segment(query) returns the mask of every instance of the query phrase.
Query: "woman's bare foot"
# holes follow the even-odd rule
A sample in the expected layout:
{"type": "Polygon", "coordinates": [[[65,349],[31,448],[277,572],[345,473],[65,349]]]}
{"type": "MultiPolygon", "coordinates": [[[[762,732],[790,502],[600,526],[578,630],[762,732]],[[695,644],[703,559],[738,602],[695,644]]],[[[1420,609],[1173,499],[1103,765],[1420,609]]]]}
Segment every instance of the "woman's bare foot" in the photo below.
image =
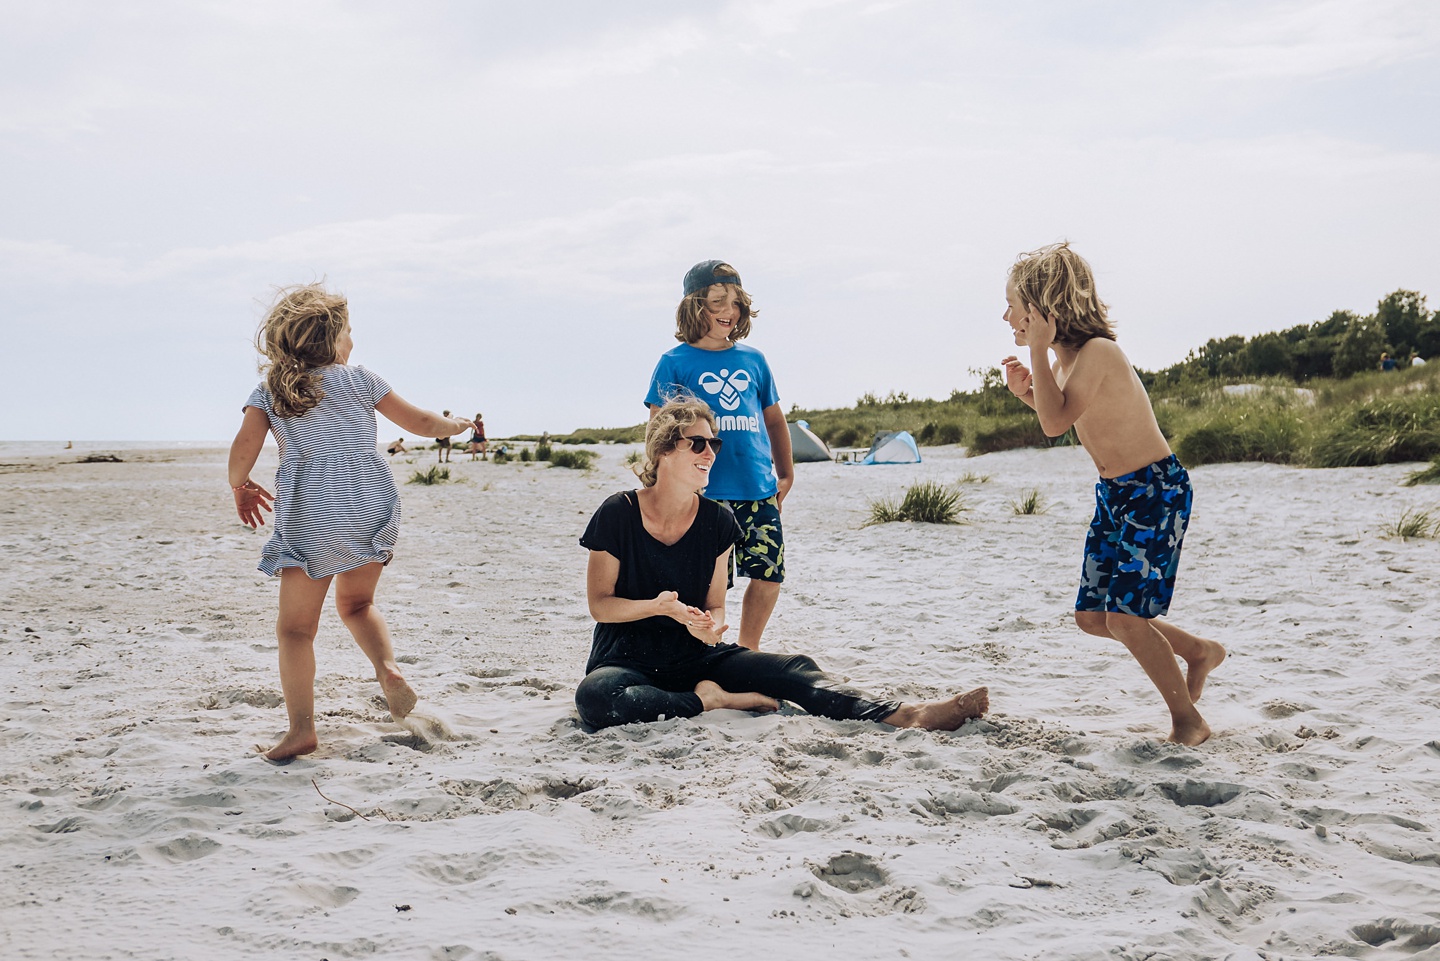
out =
{"type": "Polygon", "coordinates": [[[728,692],[712,681],[705,680],[698,683],[694,691],[701,701],[703,711],[722,709],[768,712],[777,711],[780,704],[774,699],[754,692],[736,693],[728,692]]]}
{"type": "Polygon", "coordinates": [[[905,704],[881,722],[898,727],[910,727],[952,731],[957,729],[968,720],[979,718],[987,712],[989,707],[987,687],[981,687],[943,700],[905,704]]]}
{"type": "Polygon", "coordinates": [[[397,672],[380,680],[386,701],[393,719],[398,721],[406,717],[414,708],[418,700],[417,696],[401,674],[397,672]]]}
{"type": "Polygon", "coordinates": [[[289,731],[279,743],[263,755],[266,759],[274,761],[282,761],[314,752],[318,746],[318,740],[315,729],[311,728],[307,730],[289,731]]]}
{"type": "Polygon", "coordinates": [[[1197,746],[1209,739],[1212,733],[1210,727],[1203,719],[1197,717],[1197,722],[1182,724],[1177,723],[1173,725],[1169,741],[1190,746],[1197,746]]]}
{"type": "Polygon", "coordinates": [[[1192,703],[1200,700],[1208,674],[1223,662],[1227,655],[1226,649],[1217,642],[1202,639],[1202,655],[1194,661],[1187,661],[1186,681],[1188,690],[1192,703]]]}

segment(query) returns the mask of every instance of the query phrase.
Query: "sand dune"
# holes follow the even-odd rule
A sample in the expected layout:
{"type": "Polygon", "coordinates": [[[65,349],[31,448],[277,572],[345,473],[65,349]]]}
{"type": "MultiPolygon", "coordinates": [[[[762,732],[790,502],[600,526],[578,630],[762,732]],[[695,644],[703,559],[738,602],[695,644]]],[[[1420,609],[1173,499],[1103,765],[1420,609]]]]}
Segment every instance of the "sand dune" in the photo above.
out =
{"type": "Polygon", "coordinates": [[[285,731],[272,633],[277,587],[254,570],[263,536],[239,527],[228,504],[222,450],[126,452],[124,463],[74,464],[74,455],[0,454],[0,642],[3,646],[0,955],[6,958],[720,959],[756,949],[777,957],[1160,959],[1440,958],[1440,542],[1385,540],[1379,528],[1406,508],[1436,505],[1435,489],[1398,487],[1406,467],[1316,471],[1247,464],[1194,469],[1197,504],[1172,617],[1230,646],[1201,703],[1216,736],[1198,750],[1162,743],[1169,724],[1158,696],[1120,646],[1082,635],[1068,621],[1094,477],[1081,450],[1023,451],[966,459],[953,449],[926,450],[924,465],[868,468],[803,464],[786,512],[790,578],[766,640],[770,650],[802,651],[875,693],[924,698],[988,683],[994,714],[953,734],[889,730],[873,724],[728,712],[586,734],[570,701],[590,643],[578,536],[593,508],[627,480],[620,447],[603,447],[594,473],[456,460],[460,484],[405,488],[401,548],[378,593],[421,703],[406,727],[391,722],[362,656],[329,610],[317,645],[321,751],[280,767],[253,754],[285,731]],[[861,527],[866,501],[924,477],[953,481],[970,471],[991,479],[968,483],[965,525],[861,527]],[[1034,486],[1051,505],[1046,515],[1015,516],[1009,503],[1034,486]]]}

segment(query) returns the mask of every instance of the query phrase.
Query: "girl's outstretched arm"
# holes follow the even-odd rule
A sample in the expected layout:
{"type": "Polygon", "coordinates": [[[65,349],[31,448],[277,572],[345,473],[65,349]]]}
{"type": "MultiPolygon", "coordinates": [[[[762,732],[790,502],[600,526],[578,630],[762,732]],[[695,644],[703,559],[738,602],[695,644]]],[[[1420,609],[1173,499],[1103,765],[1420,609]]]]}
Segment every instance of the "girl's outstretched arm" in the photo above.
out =
{"type": "Polygon", "coordinates": [[[432,437],[443,437],[455,435],[474,428],[474,423],[468,419],[447,417],[428,410],[419,408],[405,400],[392,390],[377,404],[375,409],[394,424],[411,433],[432,437]]]}
{"type": "Polygon", "coordinates": [[[228,482],[234,496],[237,513],[244,524],[256,528],[264,523],[262,509],[273,510],[273,495],[251,479],[249,475],[255,464],[262,449],[269,426],[267,415],[258,408],[251,406],[245,408],[242,424],[232,444],[229,457],[228,482]]]}

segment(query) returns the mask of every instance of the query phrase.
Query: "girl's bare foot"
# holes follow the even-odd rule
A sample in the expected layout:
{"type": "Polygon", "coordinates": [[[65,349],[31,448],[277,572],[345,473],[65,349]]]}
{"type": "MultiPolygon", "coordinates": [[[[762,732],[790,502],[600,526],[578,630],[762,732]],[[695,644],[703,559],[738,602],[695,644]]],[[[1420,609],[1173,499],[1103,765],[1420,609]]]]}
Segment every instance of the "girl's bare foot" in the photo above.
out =
{"type": "Polygon", "coordinates": [[[406,717],[414,708],[418,700],[417,695],[402,676],[397,673],[381,679],[382,689],[388,706],[393,719],[398,721],[406,717]]]}
{"type": "Polygon", "coordinates": [[[731,709],[749,711],[771,712],[778,710],[780,704],[774,699],[754,692],[736,693],[728,692],[712,681],[705,680],[698,683],[694,691],[701,701],[703,712],[719,709],[731,709]]]}
{"type": "Polygon", "coordinates": [[[1218,642],[1202,640],[1202,656],[1193,661],[1187,661],[1186,681],[1188,690],[1192,703],[1200,700],[1208,674],[1223,662],[1227,655],[1226,649],[1218,642]]]}
{"type": "Polygon", "coordinates": [[[263,755],[266,759],[274,761],[282,761],[314,752],[318,746],[318,738],[313,728],[308,730],[294,731],[289,731],[279,743],[263,755]]]}
{"type": "Polygon", "coordinates": [[[1203,719],[1197,717],[1197,722],[1182,724],[1177,723],[1173,725],[1169,741],[1190,746],[1197,746],[1209,739],[1212,733],[1210,727],[1203,719]]]}
{"type": "Polygon", "coordinates": [[[981,717],[989,710],[988,689],[982,687],[942,700],[902,705],[897,711],[882,720],[883,723],[898,727],[911,727],[952,731],[958,729],[965,721],[981,717]]]}

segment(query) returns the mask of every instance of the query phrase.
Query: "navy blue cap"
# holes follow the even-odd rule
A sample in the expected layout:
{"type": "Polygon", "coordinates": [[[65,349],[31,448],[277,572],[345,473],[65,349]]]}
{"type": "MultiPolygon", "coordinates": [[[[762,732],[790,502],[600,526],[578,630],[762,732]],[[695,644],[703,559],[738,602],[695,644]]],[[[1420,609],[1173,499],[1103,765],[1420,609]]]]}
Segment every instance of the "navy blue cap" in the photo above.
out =
{"type": "Polygon", "coordinates": [[[717,276],[714,271],[719,266],[730,266],[725,261],[717,260],[707,260],[695,265],[686,272],[683,283],[684,296],[703,290],[714,284],[725,283],[742,286],[738,273],[733,275],[717,276]]]}

